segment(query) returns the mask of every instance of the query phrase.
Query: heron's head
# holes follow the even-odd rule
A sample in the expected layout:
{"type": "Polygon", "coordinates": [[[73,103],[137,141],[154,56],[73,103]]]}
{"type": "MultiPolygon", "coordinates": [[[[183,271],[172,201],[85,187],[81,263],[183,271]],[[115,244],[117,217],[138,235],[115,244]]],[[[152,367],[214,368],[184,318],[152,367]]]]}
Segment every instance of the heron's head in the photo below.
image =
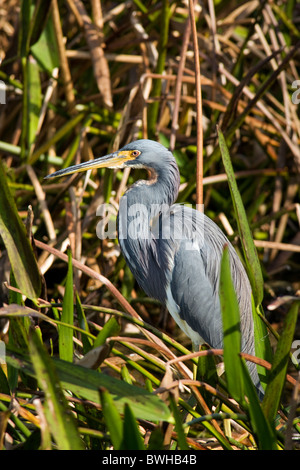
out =
{"type": "Polygon", "coordinates": [[[165,147],[158,142],[145,139],[141,139],[128,144],[119,150],[108,155],[60,170],[47,176],[46,178],[68,175],[97,168],[123,168],[127,167],[136,168],[143,168],[157,172],[167,167],[170,163],[174,164],[175,160],[171,152],[165,147]]]}

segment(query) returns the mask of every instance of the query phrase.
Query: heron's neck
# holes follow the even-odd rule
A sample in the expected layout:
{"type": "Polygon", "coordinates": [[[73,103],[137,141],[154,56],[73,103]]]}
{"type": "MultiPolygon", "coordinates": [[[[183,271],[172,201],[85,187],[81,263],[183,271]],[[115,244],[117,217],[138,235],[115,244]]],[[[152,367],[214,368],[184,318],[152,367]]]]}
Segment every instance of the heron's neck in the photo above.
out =
{"type": "Polygon", "coordinates": [[[163,168],[163,172],[160,168],[151,169],[151,178],[148,180],[140,180],[128,189],[120,201],[119,220],[119,231],[128,231],[130,227],[140,223],[140,229],[142,233],[144,227],[145,232],[151,227],[152,221],[158,214],[167,209],[176,201],[178,194],[180,180],[179,171],[175,160],[171,160],[167,166],[163,168]]]}

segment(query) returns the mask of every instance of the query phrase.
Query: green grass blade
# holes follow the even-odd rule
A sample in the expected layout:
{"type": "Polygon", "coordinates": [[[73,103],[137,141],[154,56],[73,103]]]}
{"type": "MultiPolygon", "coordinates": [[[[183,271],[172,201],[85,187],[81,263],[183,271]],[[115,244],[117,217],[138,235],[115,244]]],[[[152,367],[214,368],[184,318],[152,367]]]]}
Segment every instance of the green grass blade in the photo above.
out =
{"type": "Polygon", "coordinates": [[[260,304],[263,298],[263,280],[261,268],[256,249],[252,237],[243,203],[241,198],[235,178],[230,156],[223,134],[218,128],[219,144],[224,166],[227,176],[233,204],[240,237],[246,262],[248,275],[250,280],[256,305],[260,304]]]}
{"type": "MultiPolygon", "coordinates": [[[[257,312],[261,312],[261,304],[263,297],[263,285],[264,285],[261,267],[248,222],[244,206],[237,186],[231,161],[227,146],[222,132],[218,129],[219,145],[221,151],[223,162],[227,176],[236,218],[247,270],[248,276],[251,284],[254,304],[253,315],[255,338],[255,352],[258,357],[270,360],[271,353],[268,335],[266,327],[257,312]]],[[[265,375],[265,370],[261,372],[265,375]]]]}
{"type": "MultiPolygon", "coordinates": [[[[198,357],[197,366],[196,379],[205,382],[213,387],[216,387],[218,383],[218,377],[215,358],[214,356],[206,355],[208,356],[198,357]]],[[[212,396],[210,393],[203,389],[201,393],[205,401],[209,407],[212,405],[212,396]]],[[[201,351],[206,350],[210,348],[205,344],[201,345],[201,351]]]]}
{"type": "MultiPolygon", "coordinates": [[[[83,330],[84,330],[88,333],[90,333],[89,327],[84,310],[82,306],[80,298],[77,291],[76,291],[75,295],[76,299],[76,310],[78,322],[78,326],[83,330]]],[[[89,335],[83,334],[82,333],[81,338],[83,345],[83,354],[85,354],[89,351],[90,351],[93,345],[91,338],[87,336],[89,335]]]]}
{"type": "Polygon", "coordinates": [[[132,384],[132,376],[131,378],[130,373],[126,365],[124,363],[121,368],[121,374],[122,380],[130,384],[132,384]]]}
{"type": "Polygon", "coordinates": [[[94,347],[96,347],[100,346],[104,344],[107,338],[118,335],[120,331],[120,326],[116,319],[113,316],[103,327],[99,334],[98,334],[96,339],[94,343],[94,347]]]}
{"type": "Polygon", "coordinates": [[[295,330],[299,309],[300,302],[294,302],[292,305],[285,319],[284,324],[283,331],[279,339],[273,361],[271,370],[268,375],[268,383],[265,396],[262,404],[264,413],[269,421],[272,422],[275,418],[279,407],[282,391],[285,383],[286,375],[290,352],[295,330]]]}
{"type": "Polygon", "coordinates": [[[21,5],[20,18],[20,25],[19,42],[18,47],[20,56],[23,57],[27,56],[29,48],[30,30],[31,8],[32,0],[23,0],[21,5]]]}
{"type": "MultiPolygon", "coordinates": [[[[82,138],[80,133],[76,134],[74,138],[70,144],[69,150],[66,156],[63,161],[62,166],[62,168],[66,168],[72,165],[77,152],[79,151],[79,146],[82,138]]],[[[82,127],[87,128],[89,128],[92,123],[92,118],[89,116],[84,119],[84,120],[82,124],[82,127]]]]}
{"type": "Polygon", "coordinates": [[[79,436],[78,431],[75,425],[70,408],[66,400],[58,379],[53,362],[46,352],[43,345],[34,330],[32,329],[29,344],[30,354],[35,372],[40,388],[45,394],[44,408],[46,420],[53,438],[57,446],[61,450],[83,450],[83,444],[79,436]]]}
{"type": "Polygon", "coordinates": [[[49,16],[49,12],[51,8],[51,2],[45,2],[42,0],[36,0],[35,4],[35,8],[31,19],[30,30],[30,36],[29,34],[30,44],[31,48],[39,39],[44,30],[46,24],[49,16]]]}
{"type": "Polygon", "coordinates": [[[251,428],[258,442],[258,446],[259,450],[273,450],[277,449],[277,441],[276,436],[271,424],[266,418],[264,414],[260,403],[257,394],[256,390],[252,381],[249,374],[247,367],[244,361],[240,358],[241,363],[243,372],[243,380],[245,387],[245,392],[248,398],[248,413],[250,417],[251,424],[251,428]]]}
{"type": "Polygon", "coordinates": [[[220,282],[220,299],[222,316],[224,339],[224,358],[225,370],[228,386],[229,393],[239,402],[244,402],[244,388],[242,379],[243,375],[242,371],[240,358],[241,346],[240,319],[240,315],[238,302],[231,276],[229,254],[228,245],[224,247],[221,263],[220,282]]]}
{"type": "Polygon", "coordinates": [[[107,390],[100,386],[100,395],[104,419],[110,435],[111,441],[115,450],[120,450],[123,437],[123,425],[121,417],[117,408],[110,394],[107,390]]]}
{"type": "Polygon", "coordinates": [[[20,147],[6,142],[0,141],[0,150],[1,150],[5,152],[10,153],[14,155],[20,155],[21,153],[21,149],[20,147]]]}
{"type": "Polygon", "coordinates": [[[175,399],[175,397],[170,394],[170,407],[174,417],[175,423],[175,428],[177,435],[177,440],[180,450],[189,450],[189,448],[183,426],[182,421],[182,416],[179,412],[175,399]]]}
{"type": "Polygon", "coordinates": [[[0,160],[0,230],[1,236],[6,248],[14,275],[15,280],[21,292],[29,298],[34,299],[39,297],[41,290],[41,282],[40,275],[34,254],[29,240],[26,234],[25,228],[19,217],[15,202],[10,192],[7,182],[4,167],[0,160]]]}
{"type": "Polygon", "coordinates": [[[29,126],[28,117],[28,56],[22,56],[21,59],[23,78],[23,84],[22,107],[22,129],[20,141],[21,151],[21,160],[24,161],[28,152],[28,130],[29,126]]]}
{"type": "Polygon", "coordinates": [[[19,54],[21,58],[21,62],[23,78],[22,112],[22,129],[20,142],[21,150],[21,159],[24,160],[28,149],[28,130],[29,126],[28,115],[28,76],[29,72],[28,67],[28,60],[30,37],[31,10],[32,4],[32,0],[24,0],[21,5],[20,18],[20,29],[18,49],[19,54]]]}
{"type": "Polygon", "coordinates": [[[39,67],[37,63],[34,58],[30,56],[28,62],[28,145],[29,149],[35,140],[38,127],[41,105],[42,101],[41,90],[41,85],[39,71],[39,67]]]}
{"type": "MultiPolygon", "coordinates": [[[[65,292],[63,301],[63,305],[61,319],[62,322],[73,326],[74,320],[74,304],[73,300],[74,296],[73,285],[73,271],[71,250],[69,248],[68,253],[68,268],[65,287],[65,292]]],[[[73,362],[73,330],[60,324],[59,329],[59,355],[61,359],[66,361],[73,362]]]]}
{"type": "Polygon", "coordinates": [[[37,161],[41,155],[47,152],[51,146],[52,146],[61,139],[65,137],[85,117],[85,113],[79,113],[71,119],[66,122],[55,134],[55,135],[37,149],[31,156],[29,160],[29,164],[31,165],[37,161]]]}
{"type": "Polygon", "coordinates": [[[147,448],[148,452],[152,450],[163,450],[164,448],[164,435],[162,430],[160,426],[157,426],[151,433],[149,441],[147,448]]]}
{"type": "Polygon", "coordinates": [[[43,69],[47,71],[50,76],[51,76],[54,68],[59,67],[60,62],[57,44],[52,18],[53,17],[49,16],[47,23],[40,36],[38,41],[31,47],[31,51],[33,55],[43,69]]]}
{"type": "Polygon", "coordinates": [[[125,403],[124,410],[123,435],[123,437],[120,449],[123,450],[145,450],[144,443],[142,438],[135,418],[129,405],[125,403]]]}
{"type": "MultiPolygon", "coordinates": [[[[271,347],[267,328],[260,316],[264,316],[263,307],[260,305],[256,307],[252,296],[252,308],[254,324],[255,340],[255,350],[257,357],[263,358],[269,362],[272,362],[273,355],[271,347]]],[[[257,368],[262,384],[267,384],[269,371],[264,367],[257,364],[257,368]]]]}

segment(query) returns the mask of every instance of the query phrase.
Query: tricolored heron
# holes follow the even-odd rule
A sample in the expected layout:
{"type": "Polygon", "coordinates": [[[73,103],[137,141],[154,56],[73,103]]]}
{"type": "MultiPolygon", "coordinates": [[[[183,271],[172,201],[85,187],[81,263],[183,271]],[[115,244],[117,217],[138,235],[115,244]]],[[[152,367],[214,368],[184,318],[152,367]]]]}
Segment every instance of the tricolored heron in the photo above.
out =
{"type": "MultiPolygon", "coordinates": [[[[236,251],[218,226],[202,212],[180,204],[174,204],[178,195],[180,179],[179,170],[173,154],[161,144],[154,141],[142,139],[132,142],[121,149],[108,155],[60,170],[46,177],[62,176],[95,168],[142,168],[149,171],[149,180],[139,180],[128,189],[120,201],[118,219],[118,236],[121,250],[130,269],[141,287],[148,296],[158,300],[165,305],[179,326],[191,339],[194,344],[198,345],[204,342],[214,348],[223,348],[223,334],[219,293],[220,266],[224,245],[228,244],[232,277],[240,308],[240,322],[242,341],[241,350],[251,355],[255,354],[253,322],[251,300],[251,287],[242,263],[236,251]]],[[[248,363],[250,374],[260,396],[263,394],[255,363],[248,363]]]]}

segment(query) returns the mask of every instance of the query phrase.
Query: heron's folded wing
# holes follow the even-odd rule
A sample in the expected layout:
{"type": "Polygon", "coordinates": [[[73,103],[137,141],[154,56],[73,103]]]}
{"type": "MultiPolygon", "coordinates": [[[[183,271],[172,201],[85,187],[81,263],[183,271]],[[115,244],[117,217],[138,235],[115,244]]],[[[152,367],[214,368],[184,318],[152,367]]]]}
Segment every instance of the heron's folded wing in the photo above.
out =
{"type": "Polygon", "coordinates": [[[201,250],[195,243],[192,247],[188,240],[182,240],[175,255],[168,293],[168,307],[174,318],[179,316],[181,322],[184,322],[184,331],[191,337],[194,342],[199,343],[200,341],[196,341],[197,335],[202,338],[202,342],[206,342],[212,347],[217,348],[222,347],[222,325],[220,309],[219,296],[205,270],[205,264],[201,250]]]}

